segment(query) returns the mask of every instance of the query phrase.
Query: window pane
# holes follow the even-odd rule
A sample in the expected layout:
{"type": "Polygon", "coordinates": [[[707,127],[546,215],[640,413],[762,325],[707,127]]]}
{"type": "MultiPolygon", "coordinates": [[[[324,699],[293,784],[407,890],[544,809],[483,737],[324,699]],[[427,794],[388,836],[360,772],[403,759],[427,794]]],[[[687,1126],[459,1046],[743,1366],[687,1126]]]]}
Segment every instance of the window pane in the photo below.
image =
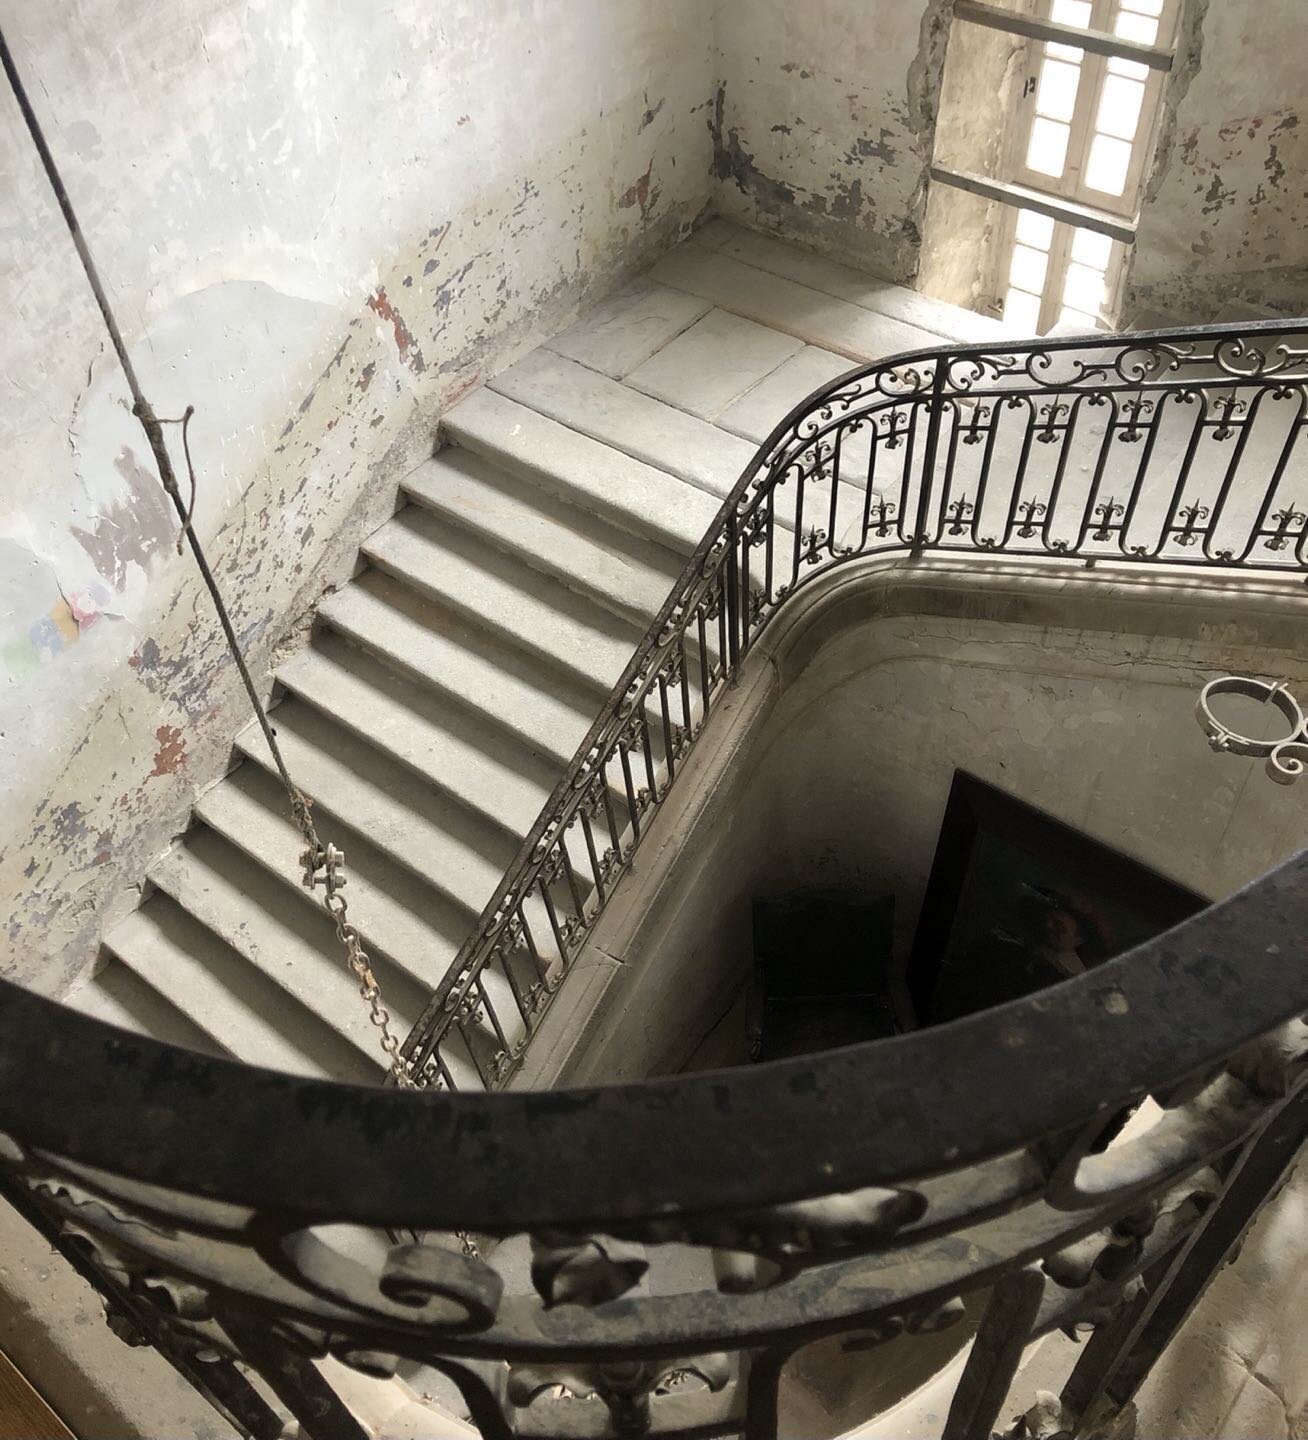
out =
{"type": "Polygon", "coordinates": [[[1142,63],[1114,57],[1108,60],[1107,67],[1110,74],[1143,82],[1147,80],[1150,72],[1148,67],[1142,63]]]}
{"type": "Polygon", "coordinates": [[[1080,76],[1080,66],[1047,59],[1042,64],[1036,107],[1038,114],[1059,121],[1070,122],[1073,118],[1080,76]]]}
{"type": "Polygon", "coordinates": [[[1122,0],[1122,9],[1156,17],[1162,16],[1165,0],[1122,0]]]}
{"type": "Polygon", "coordinates": [[[1033,122],[1026,163],[1030,169],[1056,178],[1061,177],[1064,171],[1069,132],[1069,127],[1065,124],[1038,117],[1033,122]]]}
{"type": "Polygon", "coordinates": [[[1084,51],[1078,47],[1070,46],[1049,41],[1045,46],[1045,56],[1078,65],[1084,57],[1084,51]]]}
{"type": "Polygon", "coordinates": [[[1054,222],[1051,218],[1027,209],[1019,210],[1016,225],[1016,237],[1019,243],[1041,250],[1047,251],[1052,243],[1054,222]]]}
{"type": "Polygon", "coordinates": [[[1020,244],[1015,246],[1010,267],[1010,280],[1013,286],[1038,295],[1043,291],[1047,269],[1048,257],[1044,252],[1020,244]]]}
{"type": "Polygon", "coordinates": [[[1157,38],[1158,24],[1156,20],[1123,11],[1118,15],[1115,26],[1115,32],[1119,37],[1146,44],[1154,44],[1157,38]]]}
{"type": "Polygon", "coordinates": [[[1081,330],[1092,331],[1101,328],[1101,322],[1097,316],[1068,307],[1064,307],[1059,313],[1059,323],[1071,325],[1081,330]]]}
{"type": "Polygon", "coordinates": [[[1108,236],[1084,229],[1077,229],[1073,235],[1071,246],[1072,259],[1101,272],[1106,271],[1111,255],[1113,241],[1108,236]]]}
{"type": "Polygon", "coordinates": [[[1092,0],[1052,0],[1050,11],[1050,19],[1054,22],[1085,29],[1090,27],[1093,8],[1092,0]]]}
{"type": "Polygon", "coordinates": [[[1137,81],[1109,74],[1105,78],[1098,111],[1096,129],[1109,135],[1129,141],[1135,137],[1145,92],[1145,86],[1137,81]]]}
{"type": "Polygon", "coordinates": [[[1035,334],[1038,329],[1040,314],[1040,301],[1038,297],[1014,288],[1009,290],[1005,302],[1003,318],[1006,323],[1019,330],[1035,334]]]}
{"type": "Polygon", "coordinates": [[[1133,147],[1127,142],[1098,134],[1094,140],[1085,174],[1085,182],[1089,188],[1120,197],[1124,192],[1133,147]]]}
{"type": "Polygon", "coordinates": [[[1105,284],[1103,273],[1076,262],[1069,264],[1063,295],[1063,299],[1067,305],[1090,314],[1097,314],[1103,304],[1105,284]]]}

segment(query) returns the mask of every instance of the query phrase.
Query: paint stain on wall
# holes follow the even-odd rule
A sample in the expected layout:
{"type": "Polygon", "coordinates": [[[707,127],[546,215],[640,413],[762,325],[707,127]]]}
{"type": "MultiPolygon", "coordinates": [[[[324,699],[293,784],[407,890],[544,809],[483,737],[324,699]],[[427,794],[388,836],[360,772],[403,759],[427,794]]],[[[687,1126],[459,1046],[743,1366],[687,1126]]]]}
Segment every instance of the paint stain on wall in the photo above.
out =
{"type": "Polygon", "coordinates": [[[126,584],[131,566],[136,566],[148,577],[152,565],[161,552],[165,553],[175,534],[175,520],[159,479],[144,469],[130,447],[123,446],[113,464],[128,485],[128,494],[97,516],[90,528],[73,525],[70,532],[90,558],[98,573],[116,590],[121,591],[126,584]]]}
{"type": "Polygon", "coordinates": [[[406,322],[388,298],[384,287],[379,287],[377,291],[367,299],[368,308],[381,319],[391,324],[395,344],[401,360],[416,374],[422,373],[426,367],[421,351],[416,345],[406,322]]]}
{"type": "Polygon", "coordinates": [[[166,724],[158,727],[155,733],[159,746],[154,757],[154,768],[149,772],[151,777],[159,777],[174,774],[186,760],[186,742],[178,728],[166,724]]]}

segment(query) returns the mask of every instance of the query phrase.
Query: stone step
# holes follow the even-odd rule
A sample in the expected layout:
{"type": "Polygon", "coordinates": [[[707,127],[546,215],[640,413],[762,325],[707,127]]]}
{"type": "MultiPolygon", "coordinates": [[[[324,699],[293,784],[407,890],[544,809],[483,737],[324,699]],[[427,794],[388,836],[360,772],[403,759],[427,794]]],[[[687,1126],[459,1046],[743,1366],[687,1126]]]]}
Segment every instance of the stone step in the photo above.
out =
{"type": "Polygon", "coordinates": [[[315,635],[313,643],[279,668],[276,676],[281,686],[390,758],[412,769],[419,778],[449,792],[467,807],[489,816],[518,835],[526,835],[558,779],[558,769],[526,746],[485,723],[483,715],[409,679],[330,630],[315,635]]]}
{"type": "MultiPolygon", "coordinates": [[[[475,916],[371,845],[363,835],[332,818],[330,834],[322,837],[345,851],[350,922],[356,925],[370,955],[380,955],[419,982],[424,996],[440,981],[474,924],[475,916]]],[[[320,892],[310,893],[299,881],[303,839],[285,811],[285,796],[279,782],[257,765],[248,761],[200,799],[196,812],[206,825],[252,858],[283,883],[288,905],[293,890],[301,906],[321,907],[320,892]]],[[[446,1058],[457,1088],[481,1088],[474,1066],[458,1045],[446,1058]]],[[[495,1004],[513,1004],[502,981],[494,994],[495,1004]]],[[[383,1002],[388,1002],[389,985],[383,983],[383,1002]]]]}
{"type": "Polygon", "coordinates": [[[479,539],[621,617],[644,626],[657,614],[681,568],[675,553],[617,529],[500,469],[469,450],[448,448],[404,478],[402,489],[425,510],[473,533],[479,539]]]}
{"type": "Polygon", "coordinates": [[[937,333],[749,265],[729,255],[688,242],[662,258],[650,272],[660,282],[712,301],[715,306],[792,336],[808,344],[841,354],[855,361],[884,360],[899,353],[940,346],[942,337],[937,333]]]}
{"type": "MultiPolygon", "coordinates": [[[[472,624],[482,626],[590,688],[598,699],[603,697],[626,666],[642,630],[524,566],[507,566],[497,552],[472,536],[456,532],[419,507],[411,505],[364,542],[363,552],[374,564],[472,624]]],[[[538,681],[543,688],[552,686],[547,673],[538,681]]]]}
{"type": "Polygon", "coordinates": [[[556,673],[552,685],[542,685],[541,665],[503,639],[471,625],[386,573],[371,570],[320,603],[319,619],[401,673],[475,710],[489,729],[503,731],[562,768],[567,765],[595,716],[594,692],[556,673]]]}
{"type": "Polygon", "coordinates": [[[693,236],[691,242],[757,269],[931,333],[948,343],[963,345],[982,344],[1013,336],[1015,332],[998,319],[947,303],[776,239],[717,217],[693,236]]]}
{"type": "Polygon", "coordinates": [[[476,452],[495,464],[575,505],[584,507],[625,530],[648,539],[684,557],[692,553],[715,520],[719,498],[653,465],[646,464],[538,411],[483,386],[469,395],[442,418],[442,431],[459,446],[476,452]]]}
{"type": "Polygon", "coordinates": [[[208,1054],[222,1055],[227,1052],[187,1015],[178,1009],[114,956],[109,956],[103,968],[64,997],[64,1003],[83,1014],[129,1032],[145,1035],[182,1048],[208,1054]]]}
{"type": "Polygon", "coordinates": [[[718,497],[725,497],[756,453],[754,446],[708,423],[560,356],[538,349],[488,382],[493,390],[640,461],[656,467],[718,497]]]}
{"type": "Polygon", "coordinates": [[[246,1063],[317,1077],[376,1078],[373,1070],[336,1036],[336,1028],[299,1004],[288,1004],[284,989],[200,924],[167,893],[158,892],[117,927],[106,940],[106,948],[128,968],[202,1028],[217,1048],[246,1063]]]}
{"type": "MultiPolygon", "coordinates": [[[[473,924],[476,912],[457,904],[368,842],[358,831],[334,818],[322,820],[323,838],[345,852],[350,919],[360,930],[368,946],[379,949],[427,988],[437,983],[473,924]]],[[[246,762],[198,801],[195,813],[207,826],[249,856],[282,883],[286,898],[312,909],[321,908],[321,891],[309,891],[302,883],[303,838],[287,812],[285,794],[278,780],[254,762],[246,762]]]]}
{"type": "MultiPolygon", "coordinates": [[[[215,833],[201,827],[151,868],[150,880],[255,969],[324,1023],[334,1046],[330,1070],[339,1076],[349,1063],[351,1078],[380,1078],[384,1057],[355,980],[350,974],[328,918],[288,904],[280,883],[215,833]],[[338,1041],[345,1041],[348,1048],[336,1051],[338,1041]]],[[[421,1009],[421,991],[411,982],[401,986],[395,971],[379,974],[396,1027],[404,1033],[421,1009]]],[[[242,983],[253,983],[254,976],[242,976],[242,983]]]]}
{"type": "Polygon", "coordinates": [[[772,373],[802,348],[802,341],[716,307],[626,376],[626,385],[709,421],[772,373]]]}
{"type": "Polygon", "coordinates": [[[577,324],[545,343],[545,348],[620,380],[692,325],[711,308],[708,303],[696,297],[641,278],[587,311],[577,324]]]}
{"type": "MultiPolygon", "coordinates": [[[[444,895],[475,917],[491,894],[517,849],[517,837],[498,823],[459,804],[451,795],[419,781],[412,772],[337,726],[326,716],[297,700],[287,700],[275,710],[274,724],[279,746],[295,782],[317,807],[315,817],[325,840],[332,823],[324,814],[364,835],[368,842],[392,861],[433,885],[444,895]]],[[[271,773],[274,768],[261,732],[250,726],[237,739],[240,750],[271,773]]],[[[423,975],[421,979],[432,984],[439,976],[423,975]]]]}
{"type": "Polygon", "coordinates": [[[717,417],[717,425],[758,445],[762,444],[793,408],[812,394],[851,369],[849,358],[811,346],[805,346],[717,417]]]}

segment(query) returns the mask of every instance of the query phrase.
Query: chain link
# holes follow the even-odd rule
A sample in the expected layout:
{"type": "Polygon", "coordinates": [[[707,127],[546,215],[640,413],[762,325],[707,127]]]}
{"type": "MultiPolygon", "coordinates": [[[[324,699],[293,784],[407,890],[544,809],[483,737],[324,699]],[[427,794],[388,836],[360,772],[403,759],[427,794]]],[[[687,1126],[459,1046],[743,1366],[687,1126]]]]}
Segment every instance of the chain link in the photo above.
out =
{"type": "Polygon", "coordinates": [[[322,887],[324,905],[333,920],[337,935],[346,953],[347,963],[359,982],[359,992],[369,1008],[371,1022],[379,1032],[380,1043],[388,1058],[389,1072],[398,1086],[411,1089],[419,1088],[400,1052],[400,1044],[391,1027],[391,1016],[383,1002],[380,988],[357,929],[348,920],[348,902],[342,892],[347,880],[344,874],[345,853],[332,844],[322,845],[309,814],[307,799],[297,794],[296,817],[306,841],[303,883],[309,888],[322,887]]]}
{"type": "MultiPolygon", "coordinates": [[[[304,867],[303,882],[307,888],[322,887],[324,905],[332,917],[337,934],[346,953],[348,965],[359,981],[360,994],[369,1007],[371,1023],[380,1031],[380,1043],[388,1058],[390,1072],[397,1086],[408,1089],[420,1088],[400,1053],[399,1043],[391,1027],[389,1012],[383,1003],[380,988],[357,930],[348,920],[348,903],[342,891],[347,879],[343,872],[346,855],[333,844],[321,845],[309,812],[309,801],[297,790],[292,806],[307,844],[302,857],[304,867]]],[[[467,1231],[455,1231],[455,1235],[465,1256],[471,1259],[481,1259],[479,1246],[467,1231]]]]}

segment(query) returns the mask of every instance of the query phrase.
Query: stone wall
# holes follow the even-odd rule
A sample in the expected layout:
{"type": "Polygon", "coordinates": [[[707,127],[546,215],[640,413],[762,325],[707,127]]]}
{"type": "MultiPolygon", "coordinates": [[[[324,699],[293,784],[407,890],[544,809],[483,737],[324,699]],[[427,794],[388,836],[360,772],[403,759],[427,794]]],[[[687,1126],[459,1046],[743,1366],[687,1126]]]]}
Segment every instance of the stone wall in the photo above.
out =
{"type": "Polygon", "coordinates": [[[719,209],[729,218],[800,241],[901,283],[909,283],[917,270],[940,78],[949,24],[947,0],[813,0],[800,6],[777,0],[720,0],[715,12],[719,80],[712,120],[719,209]]]}
{"type": "MultiPolygon", "coordinates": [[[[196,405],[191,437],[199,474],[196,521],[258,673],[323,588],[348,575],[360,535],[390,512],[398,476],[428,452],[438,411],[479,379],[567,323],[583,299],[606,290],[695,222],[711,200],[708,100],[713,88],[710,18],[694,0],[567,0],[290,4],[275,0],[165,0],[146,8],[116,0],[56,0],[15,9],[6,31],[96,256],[148,395],[164,417],[196,405]]],[[[3,973],[55,991],[89,955],[100,921],[131,904],[130,887],[184,822],[195,791],[217,777],[247,712],[190,559],[175,551],[176,521],[162,495],[82,275],[12,100],[0,101],[4,406],[0,410],[0,724],[6,804],[0,835],[0,892],[11,899],[3,973]]]]}
{"type": "Polygon", "coordinates": [[[681,1068],[732,1001],[752,963],[751,899],[812,887],[895,894],[898,958],[906,959],[954,773],[963,769],[1213,899],[1224,898],[1304,845],[1303,800],[1265,777],[1258,762],[1213,755],[1192,714],[1200,686],[1217,672],[1284,676],[1299,695],[1308,694],[1308,664],[1296,639],[1302,627],[1301,601],[1292,582],[1228,585],[1156,576],[1109,581],[939,559],[904,566],[838,570],[773,623],[643,841],[634,872],[617,891],[534,1047],[523,1084],[622,1080],[681,1068]]]}
{"type": "Polygon", "coordinates": [[[1126,319],[1143,310],[1198,323],[1213,321],[1232,300],[1293,317],[1308,313],[1308,79],[1305,75],[1304,9],[1294,0],[1187,0],[1177,68],[1169,83],[1156,163],[1148,185],[1127,290],[1126,319]]]}

